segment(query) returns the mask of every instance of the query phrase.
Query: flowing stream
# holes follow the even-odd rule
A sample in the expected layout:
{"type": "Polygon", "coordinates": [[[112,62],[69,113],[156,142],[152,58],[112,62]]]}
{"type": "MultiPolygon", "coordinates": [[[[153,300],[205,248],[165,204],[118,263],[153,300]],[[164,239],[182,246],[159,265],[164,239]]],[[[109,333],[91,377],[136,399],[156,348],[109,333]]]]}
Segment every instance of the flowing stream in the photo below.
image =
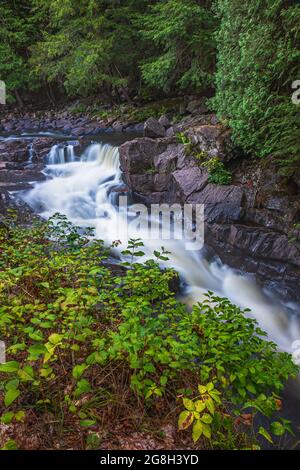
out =
{"type": "MultiPolygon", "coordinates": [[[[77,157],[72,146],[55,145],[49,154],[47,165],[44,172],[48,177],[45,182],[35,184],[32,189],[22,194],[22,198],[41,216],[47,218],[58,212],[64,214],[76,225],[94,227],[96,236],[109,244],[116,240],[122,240],[122,245],[118,253],[126,247],[126,237],[119,236],[127,220],[127,214],[118,208],[118,189],[122,183],[122,175],[120,170],[118,148],[107,144],[91,144],[81,155],[77,157]]],[[[154,249],[159,249],[162,245],[171,252],[170,259],[166,264],[174,267],[180,274],[185,286],[182,298],[190,306],[199,301],[207,290],[211,290],[230,299],[234,303],[242,307],[251,309],[251,315],[257,319],[261,327],[267,332],[269,337],[283,350],[293,352],[293,342],[300,339],[300,319],[298,306],[292,303],[285,304],[257,286],[251,278],[237,273],[217,260],[209,262],[200,251],[187,251],[183,240],[147,240],[140,232],[136,238],[144,238],[146,256],[151,256],[154,249]]]]}

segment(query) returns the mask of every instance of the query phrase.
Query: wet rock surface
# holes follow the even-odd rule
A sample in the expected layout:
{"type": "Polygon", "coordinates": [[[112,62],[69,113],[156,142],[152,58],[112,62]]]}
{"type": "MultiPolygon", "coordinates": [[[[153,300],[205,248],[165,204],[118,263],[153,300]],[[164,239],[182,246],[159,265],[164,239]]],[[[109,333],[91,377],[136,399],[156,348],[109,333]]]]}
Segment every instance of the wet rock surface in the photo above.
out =
{"type": "Polygon", "coordinates": [[[120,147],[120,159],[125,181],[137,199],[147,204],[176,203],[204,204],[206,235],[205,242],[218,254],[222,261],[244,272],[253,273],[263,285],[273,288],[286,298],[300,300],[300,232],[297,227],[300,220],[300,187],[298,179],[289,180],[279,176],[271,161],[264,168],[259,161],[243,161],[240,165],[235,159],[239,157],[232,150],[229,133],[219,125],[201,124],[189,127],[188,134],[201,150],[226,162],[231,161],[236,167],[232,184],[223,186],[210,183],[206,170],[200,166],[197,160],[186,152],[184,145],[178,143],[176,137],[156,138],[140,138],[124,144],[120,147]]]}
{"type": "Polygon", "coordinates": [[[136,122],[119,122],[117,119],[111,118],[104,119],[100,118],[92,118],[83,114],[78,114],[62,110],[60,111],[55,110],[44,112],[28,112],[22,113],[11,112],[0,118],[0,132],[10,134],[17,134],[44,131],[42,130],[62,132],[75,137],[98,135],[99,133],[122,132],[133,132],[142,133],[144,129],[144,123],[136,122]]]}
{"type": "Polygon", "coordinates": [[[37,137],[32,139],[20,138],[4,140],[0,141],[0,214],[3,214],[9,208],[15,208],[20,213],[31,213],[30,207],[20,201],[14,193],[23,190],[31,188],[33,182],[45,180],[45,177],[42,171],[45,165],[45,158],[52,146],[56,143],[55,139],[47,137],[37,137]]]}

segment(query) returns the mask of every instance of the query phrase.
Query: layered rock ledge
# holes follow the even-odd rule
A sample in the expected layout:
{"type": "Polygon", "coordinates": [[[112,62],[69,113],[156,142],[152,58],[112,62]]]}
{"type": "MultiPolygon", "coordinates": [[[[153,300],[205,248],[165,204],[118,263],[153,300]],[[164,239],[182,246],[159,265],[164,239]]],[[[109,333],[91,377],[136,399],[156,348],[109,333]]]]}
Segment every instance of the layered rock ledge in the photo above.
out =
{"type": "Polygon", "coordinates": [[[211,183],[207,172],[176,138],[174,130],[167,124],[165,131],[165,137],[161,137],[163,125],[152,122],[144,128],[150,130],[152,137],[145,136],[123,144],[120,148],[120,159],[125,181],[136,198],[147,205],[165,203],[205,204],[205,241],[224,262],[244,272],[254,274],[263,285],[274,288],[285,298],[300,300],[300,233],[298,227],[300,212],[300,182],[296,179],[287,181],[276,173],[270,160],[267,165],[255,160],[240,161],[230,142],[230,133],[219,125],[203,123],[188,124],[176,130],[184,130],[192,142],[198,145],[199,150],[211,157],[216,156],[232,166],[234,176],[232,184],[224,186],[211,183]],[[153,137],[156,128],[157,138],[153,137]]]}

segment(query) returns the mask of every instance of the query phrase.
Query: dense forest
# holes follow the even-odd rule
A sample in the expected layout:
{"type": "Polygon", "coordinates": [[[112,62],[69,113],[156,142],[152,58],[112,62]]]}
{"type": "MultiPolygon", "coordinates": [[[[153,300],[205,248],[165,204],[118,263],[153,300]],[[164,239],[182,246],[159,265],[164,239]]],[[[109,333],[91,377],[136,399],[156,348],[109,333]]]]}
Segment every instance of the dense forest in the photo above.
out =
{"type": "Polygon", "coordinates": [[[62,96],[75,97],[95,95],[114,103],[139,100],[147,101],[158,97],[192,93],[215,96],[210,105],[218,114],[221,120],[232,128],[235,143],[247,153],[263,156],[272,154],[276,156],[283,172],[289,176],[299,169],[299,106],[291,105],[292,85],[300,76],[300,4],[294,0],[252,0],[246,3],[236,0],[151,0],[62,0],[16,0],[12,2],[3,0],[1,4],[0,31],[0,76],[7,84],[10,100],[20,104],[42,94],[54,101],[62,96]]]}

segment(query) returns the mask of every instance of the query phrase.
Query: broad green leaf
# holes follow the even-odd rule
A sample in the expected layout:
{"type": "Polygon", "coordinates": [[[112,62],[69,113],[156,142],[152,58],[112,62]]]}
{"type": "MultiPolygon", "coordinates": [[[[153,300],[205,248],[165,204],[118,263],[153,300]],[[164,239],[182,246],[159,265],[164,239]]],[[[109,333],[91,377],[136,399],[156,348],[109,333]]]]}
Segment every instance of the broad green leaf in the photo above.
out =
{"type": "Polygon", "coordinates": [[[14,417],[14,412],[11,411],[9,412],[4,413],[1,417],[1,421],[2,423],[7,425],[11,423],[14,417]]]}
{"type": "Polygon", "coordinates": [[[83,427],[88,427],[93,426],[97,423],[96,422],[95,420],[85,419],[80,421],[80,425],[83,427]]]}
{"type": "Polygon", "coordinates": [[[17,450],[17,445],[15,441],[11,439],[9,439],[1,449],[2,450],[17,450]]]}
{"type": "Polygon", "coordinates": [[[13,390],[18,388],[19,386],[19,380],[17,379],[13,379],[6,383],[5,388],[7,390],[13,390]]]}
{"type": "Polygon", "coordinates": [[[11,389],[6,392],[4,399],[5,406],[9,406],[17,399],[20,394],[20,390],[16,389],[11,389]]]}
{"type": "Polygon", "coordinates": [[[198,420],[194,422],[192,433],[192,437],[195,444],[198,441],[201,436],[203,432],[203,424],[201,423],[202,422],[198,420]]]}
{"type": "Polygon", "coordinates": [[[38,359],[39,356],[46,353],[47,351],[47,349],[44,344],[35,344],[28,349],[28,351],[30,354],[30,360],[34,360],[38,359]]]}
{"type": "Polygon", "coordinates": [[[16,361],[10,361],[3,364],[0,364],[0,372],[12,373],[18,371],[18,370],[20,366],[18,362],[16,361]]]}
{"type": "Polygon", "coordinates": [[[87,365],[85,364],[80,364],[82,365],[77,365],[73,368],[72,375],[75,379],[79,379],[87,368],[87,365]]]}
{"type": "Polygon", "coordinates": [[[207,424],[202,423],[203,427],[203,432],[204,436],[210,440],[211,438],[211,427],[207,424]]]}

